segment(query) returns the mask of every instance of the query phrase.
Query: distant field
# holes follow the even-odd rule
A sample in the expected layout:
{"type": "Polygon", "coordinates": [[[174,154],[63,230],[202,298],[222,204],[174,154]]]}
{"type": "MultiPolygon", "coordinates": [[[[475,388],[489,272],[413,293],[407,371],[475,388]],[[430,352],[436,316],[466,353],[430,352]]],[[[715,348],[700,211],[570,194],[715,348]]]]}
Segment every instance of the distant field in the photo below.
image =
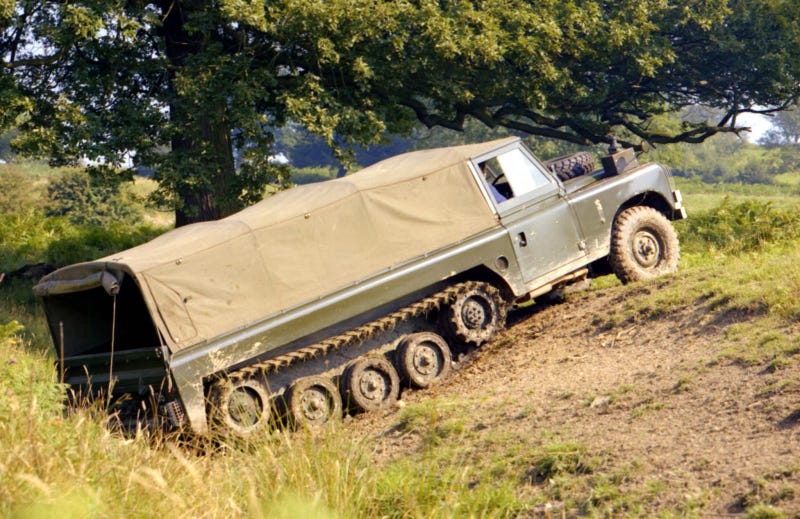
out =
{"type": "Polygon", "coordinates": [[[756,184],[752,185],[736,184],[706,184],[693,179],[676,178],[676,182],[684,198],[684,204],[690,213],[709,210],[719,206],[726,197],[734,204],[749,201],[769,202],[775,207],[781,209],[797,208],[800,203],[800,174],[788,174],[780,179],[783,185],[766,185],[756,184]],[[791,184],[794,180],[798,180],[799,184],[791,184]]]}
{"type": "MultiPolygon", "coordinates": [[[[6,173],[21,173],[31,178],[28,186],[32,192],[36,193],[37,199],[46,197],[46,187],[50,182],[64,174],[78,168],[64,167],[54,168],[41,161],[24,160],[17,162],[0,165],[0,175],[6,173]]],[[[165,227],[170,227],[174,225],[174,212],[170,210],[164,211],[145,204],[144,209],[145,213],[144,218],[145,223],[165,227]]],[[[156,188],[157,184],[154,180],[142,177],[135,177],[131,191],[144,203],[147,198],[156,188]]]]}
{"type": "Polygon", "coordinates": [[[11,163],[0,165],[0,173],[11,170],[19,170],[30,176],[44,179],[58,176],[73,168],[62,167],[56,168],[52,167],[43,161],[25,160],[15,161],[11,163]]]}
{"type": "Polygon", "coordinates": [[[800,171],[795,172],[780,174],[775,177],[775,182],[779,184],[791,186],[800,187],[800,171]]]}
{"type": "MultiPolygon", "coordinates": [[[[175,219],[174,211],[170,210],[164,211],[145,205],[145,216],[146,222],[163,227],[174,227],[175,219]]],[[[151,179],[142,177],[135,177],[133,187],[133,192],[144,201],[157,187],[157,182],[151,179]]]]}

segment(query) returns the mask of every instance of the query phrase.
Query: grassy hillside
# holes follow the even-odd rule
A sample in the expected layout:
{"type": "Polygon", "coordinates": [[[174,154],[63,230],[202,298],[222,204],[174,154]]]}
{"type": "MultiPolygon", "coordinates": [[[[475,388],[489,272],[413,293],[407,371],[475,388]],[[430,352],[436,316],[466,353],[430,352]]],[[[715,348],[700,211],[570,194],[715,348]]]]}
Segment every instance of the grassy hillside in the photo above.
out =
{"type": "MultiPolygon", "coordinates": [[[[746,452],[728,463],[738,466],[741,489],[725,470],[724,455],[697,453],[675,441],[669,446],[647,443],[655,431],[693,428],[689,418],[703,409],[735,409],[735,389],[755,388],[754,402],[784,421],[752,440],[786,444],[800,429],[800,242],[799,197],[792,189],[726,188],[693,184],[684,188],[691,219],[677,226],[684,247],[680,273],[651,283],[622,286],[611,277],[601,279],[590,292],[572,295],[563,307],[526,310],[511,316],[512,328],[439,389],[405,395],[405,407],[350,419],[317,434],[273,432],[243,444],[190,441],[143,434],[125,438],[107,431],[103,409],[96,408],[65,415],[42,314],[30,295],[30,281],[0,283],[0,497],[0,517],[211,517],[234,516],[299,517],[441,517],[574,516],[704,516],[718,513],[718,504],[749,517],[790,517],[800,513],[800,465],[796,453],[783,456],[746,452]],[[621,364],[607,366],[608,388],[596,367],[617,356],[621,364]],[[680,369],[663,367],[692,352],[680,369]],[[621,422],[630,423],[629,438],[614,429],[621,422]],[[637,382],[621,382],[627,368],[637,382]],[[668,371],[672,378],[659,382],[658,373],[668,371]],[[677,457],[659,458],[667,449],[677,457]],[[675,484],[693,480],[689,488],[675,484]],[[584,348],[566,352],[580,342],[584,348]]],[[[19,221],[13,248],[39,260],[48,252],[86,242],[87,233],[70,240],[41,223],[30,223],[28,241],[19,238],[27,223],[19,221]]],[[[122,245],[121,235],[112,235],[96,252],[122,245]]]]}

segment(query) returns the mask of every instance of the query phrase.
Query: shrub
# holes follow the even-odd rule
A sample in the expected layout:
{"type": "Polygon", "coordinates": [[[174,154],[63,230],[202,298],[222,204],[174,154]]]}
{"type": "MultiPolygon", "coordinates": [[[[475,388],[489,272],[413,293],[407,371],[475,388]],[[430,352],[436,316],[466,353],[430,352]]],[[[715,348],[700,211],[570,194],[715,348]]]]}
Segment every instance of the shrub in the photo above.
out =
{"type": "Polygon", "coordinates": [[[0,167],[0,213],[8,213],[29,210],[35,207],[38,203],[41,197],[43,189],[34,179],[16,167],[11,165],[4,165],[0,167]]]}
{"type": "Polygon", "coordinates": [[[49,243],[45,252],[45,262],[58,266],[91,260],[144,243],[162,233],[164,229],[148,225],[142,225],[136,226],[120,224],[102,225],[69,226],[64,228],[61,236],[49,243]]]}
{"type": "Polygon", "coordinates": [[[78,225],[69,221],[66,217],[45,217],[40,211],[29,211],[25,213],[11,214],[0,214],[0,272],[10,272],[27,264],[46,263],[58,266],[94,259],[140,244],[153,238],[162,233],[165,229],[151,225],[127,225],[119,223],[104,225],[78,225]]]}
{"type": "Polygon", "coordinates": [[[800,212],[776,209],[770,202],[748,201],[734,205],[727,196],[720,205],[714,209],[693,216],[681,224],[681,238],[684,250],[698,252],[710,250],[733,254],[762,250],[767,244],[800,238],[800,212]]]}
{"type": "Polygon", "coordinates": [[[108,225],[112,223],[135,223],[143,217],[143,205],[136,200],[129,185],[115,181],[92,176],[82,171],[68,172],[48,187],[48,203],[46,209],[46,216],[67,216],[74,224],[108,225]]]}

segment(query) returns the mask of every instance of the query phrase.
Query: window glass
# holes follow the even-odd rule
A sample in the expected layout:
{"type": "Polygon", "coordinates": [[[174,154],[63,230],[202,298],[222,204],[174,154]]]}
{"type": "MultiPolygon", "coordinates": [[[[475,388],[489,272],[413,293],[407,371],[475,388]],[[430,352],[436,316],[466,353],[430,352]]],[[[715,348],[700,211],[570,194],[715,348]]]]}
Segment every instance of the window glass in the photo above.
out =
{"type": "Polygon", "coordinates": [[[479,166],[487,181],[492,187],[491,191],[496,201],[500,202],[529,193],[551,182],[520,149],[514,149],[483,162],[479,166]]]}
{"type": "Polygon", "coordinates": [[[522,151],[518,149],[514,149],[497,157],[498,162],[510,184],[513,192],[515,196],[521,196],[549,183],[548,179],[522,151]]]}

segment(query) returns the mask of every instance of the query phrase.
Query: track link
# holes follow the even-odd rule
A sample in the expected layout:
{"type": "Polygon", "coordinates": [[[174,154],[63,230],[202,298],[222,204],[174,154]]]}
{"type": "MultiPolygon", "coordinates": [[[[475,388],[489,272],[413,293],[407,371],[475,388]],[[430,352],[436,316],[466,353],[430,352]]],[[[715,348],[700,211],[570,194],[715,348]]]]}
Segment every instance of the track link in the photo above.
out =
{"type": "Polygon", "coordinates": [[[442,306],[450,303],[459,295],[467,292],[482,284],[476,281],[469,281],[456,284],[432,295],[380,318],[319,342],[273,358],[247,366],[219,377],[214,385],[220,387],[229,382],[234,382],[254,377],[267,375],[289,367],[294,364],[327,354],[332,351],[359,344],[379,334],[392,329],[404,321],[439,310],[442,306]]]}

